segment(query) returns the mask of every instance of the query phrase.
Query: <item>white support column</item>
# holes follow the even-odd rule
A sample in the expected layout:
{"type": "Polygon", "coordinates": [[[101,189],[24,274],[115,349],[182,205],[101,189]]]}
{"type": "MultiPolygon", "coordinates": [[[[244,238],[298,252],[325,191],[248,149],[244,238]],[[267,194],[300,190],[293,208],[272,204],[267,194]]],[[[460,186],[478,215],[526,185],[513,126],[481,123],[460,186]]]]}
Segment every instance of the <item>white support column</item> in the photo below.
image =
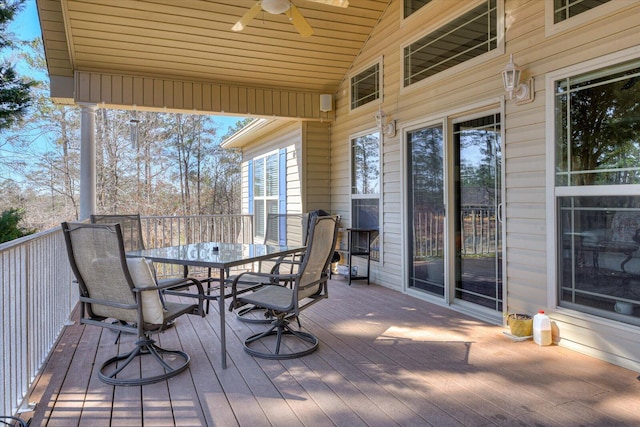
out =
{"type": "Polygon", "coordinates": [[[80,205],[79,220],[88,219],[90,215],[95,213],[96,207],[96,156],[95,133],[95,113],[98,107],[96,104],[80,103],[81,109],[81,125],[80,170],[80,205]]]}

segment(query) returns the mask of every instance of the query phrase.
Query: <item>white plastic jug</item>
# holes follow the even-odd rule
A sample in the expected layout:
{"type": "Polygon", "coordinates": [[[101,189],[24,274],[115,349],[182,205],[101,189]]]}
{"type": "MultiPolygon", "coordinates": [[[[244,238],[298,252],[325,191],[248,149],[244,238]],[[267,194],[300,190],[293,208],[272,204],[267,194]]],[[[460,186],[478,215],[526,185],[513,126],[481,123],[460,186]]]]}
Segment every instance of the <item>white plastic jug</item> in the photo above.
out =
{"type": "Polygon", "coordinates": [[[533,319],[533,339],[535,343],[542,346],[546,346],[552,344],[552,336],[551,323],[549,317],[545,314],[544,310],[539,310],[538,314],[535,315],[533,319]]]}

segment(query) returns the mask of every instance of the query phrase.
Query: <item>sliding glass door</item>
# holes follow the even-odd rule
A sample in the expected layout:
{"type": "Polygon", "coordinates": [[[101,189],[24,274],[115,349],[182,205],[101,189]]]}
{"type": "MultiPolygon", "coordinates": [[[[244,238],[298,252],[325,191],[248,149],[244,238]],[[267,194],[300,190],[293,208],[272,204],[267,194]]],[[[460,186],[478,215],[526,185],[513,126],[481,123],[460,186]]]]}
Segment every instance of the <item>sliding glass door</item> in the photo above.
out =
{"type": "Polygon", "coordinates": [[[410,227],[408,250],[410,263],[409,268],[409,288],[418,289],[437,296],[445,297],[445,258],[446,250],[445,211],[444,144],[443,125],[435,125],[414,130],[407,133],[408,153],[408,223],[410,227]]]}
{"type": "Polygon", "coordinates": [[[477,118],[453,123],[453,139],[456,168],[455,179],[455,254],[455,298],[497,311],[502,311],[503,298],[502,291],[502,242],[501,199],[502,191],[500,114],[493,114],[477,118]]]}

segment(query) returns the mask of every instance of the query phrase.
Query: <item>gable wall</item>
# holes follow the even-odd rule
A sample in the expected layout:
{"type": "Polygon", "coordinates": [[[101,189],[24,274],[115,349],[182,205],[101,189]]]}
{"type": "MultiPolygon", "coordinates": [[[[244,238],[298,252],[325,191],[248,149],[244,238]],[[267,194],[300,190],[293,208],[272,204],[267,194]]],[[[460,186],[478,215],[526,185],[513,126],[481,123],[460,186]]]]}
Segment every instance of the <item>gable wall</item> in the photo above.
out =
{"type": "MultiPolygon", "coordinates": [[[[403,289],[405,270],[403,257],[404,247],[403,156],[403,127],[421,120],[444,118],[480,106],[500,106],[504,133],[505,200],[507,311],[536,313],[539,308],[553,309],[555,284],[547,282],[547,258],[545,141],[548,127],[545,121],[545,75],[552,71],[620,50],[640,46],[640,2],[627,2],[625,8],[596,18],[585,25],[550,36],[545,35],[545,0],[505,0],[505,51],[470,66],[465,65],[443,77],[436,77],[407,89],[401,89],[402,44],[415,40],[418,36],[448,20],[451,12],[446,0],[432,0],[430,13],[401,22],[401,1],[393,1],[353,67],[355,72],[383,56],[384,89],[383,110],[398,122],[399,133],[393,138],[383,137],[383,173],[382,262],[374,264],[373,279],[376,283],[396,289],[403,289]],[[500,72],[509,61],[509,54],[514,54],[514,61],[525,70],[523,78],[533,77],[535,81],[535,101],[521,106],[510,100],[505,101],[500,72]]],[[[351,135],[375,128],[374,115],[378,108],[376,102],[349,112],[349,79],[345,78],[336,96],[336,119],[332,129],[332,154],[331,201],[332,211],[343,215],[343,223],[350,223],[350,177],[349,140],[351,135]]],[[[623,339],[624,334],[566,314],[556,313],[554,319],[563,332],[562,344],[617,363],[640,367],[639,328],[632,328],[635,339],[623,339]],[[601,334],[607,334],[608,341],[602,341],[601,334]]]]}

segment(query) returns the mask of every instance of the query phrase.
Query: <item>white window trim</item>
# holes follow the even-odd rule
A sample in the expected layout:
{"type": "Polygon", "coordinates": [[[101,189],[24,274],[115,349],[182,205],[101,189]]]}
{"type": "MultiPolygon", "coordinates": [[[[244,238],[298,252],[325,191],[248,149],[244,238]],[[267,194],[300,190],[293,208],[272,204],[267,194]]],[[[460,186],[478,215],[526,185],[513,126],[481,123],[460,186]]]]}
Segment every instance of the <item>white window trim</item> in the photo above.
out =
{"type": "Polygon", "coordinates": [[[560,196],[573,196],[600,195],[604,196],[627,195],[629,190],[640,192],[640,185],[569,186],[555,187],[555,81],[591,71],[611,65],[633,60],[640,59],[640,45],[632,48],[600,57],[551,72],[546,75],[545,88],[546,156],[546,205],[547,275],[547,310],[569,313],[574,317],[593,319],[595,317],[608,324],[610,321],[575,310],[559,306],[557,287],[557,235],[556,199],[560,196]]]}
{"type": "Polygon", "coordinates": [[[368,107],[375,106],[381,105],[384,99],[384,73],[383,62],[384,56],[379,56],[374,60],[360,67],[353,72],[349,74],[348,78],[349,84],[349,99],[348,103],[349,107],[349,113],[364,110],[368,107]],[[354,108],[352,108],[352,78],[363,72],[367,69],[375,65],[377,62],[379,70],[379,83],[378,91],[379,95],[377,99],[354,108]]]}
{"type": "Polygon", "coordinates": [[[400,94],[409,93],[448,78],[452,76],[501,56],[505,54],[505,17],[504,0],[497,0],[497,46],[495,50],[488,52],[450,68],[446,70],[405,87],[404,82],[405,70],[404,49],[408,46],[442,26],[484,3],[488,0],[478,0],[470,4],[469,8],[456,10],[458,13],[445,22],[438,22],[438,25],[428,27],[410,40],[400,46],[399,55],[401,71],[400,72],[399,90],[400,94]]]}
{"type": "Polygon", "coordinates": [[[562,21],[558,23],[554,23],[554,0],[545,0],[545,36],[550,37],[579,27],[618,11],[624,8],[636,5],[635,0],[613,0],[570,18],[562,21]]]}

